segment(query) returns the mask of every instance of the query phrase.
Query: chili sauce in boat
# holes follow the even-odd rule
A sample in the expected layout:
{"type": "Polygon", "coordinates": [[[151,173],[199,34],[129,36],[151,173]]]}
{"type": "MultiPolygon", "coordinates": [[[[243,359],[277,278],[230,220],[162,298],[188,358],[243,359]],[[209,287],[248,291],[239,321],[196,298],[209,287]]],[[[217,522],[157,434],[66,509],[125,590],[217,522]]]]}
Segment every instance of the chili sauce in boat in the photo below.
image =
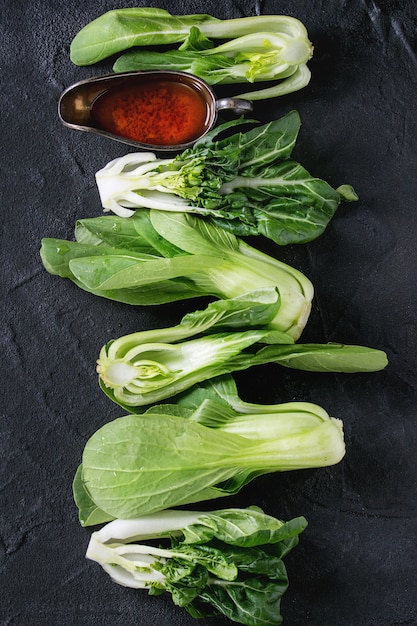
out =
{"type": "Polygon", "coordinates": [[[109,89],[97,97],[91,108],[91,118],[96,127],[118,136],[145,144],[166,146],[186,143],[198,138],[206,129],[210,113],[207,101],[203,94],[197,89],[183,83],[166,80],[151,80],[143,83],[116,86],[109,89]]]}

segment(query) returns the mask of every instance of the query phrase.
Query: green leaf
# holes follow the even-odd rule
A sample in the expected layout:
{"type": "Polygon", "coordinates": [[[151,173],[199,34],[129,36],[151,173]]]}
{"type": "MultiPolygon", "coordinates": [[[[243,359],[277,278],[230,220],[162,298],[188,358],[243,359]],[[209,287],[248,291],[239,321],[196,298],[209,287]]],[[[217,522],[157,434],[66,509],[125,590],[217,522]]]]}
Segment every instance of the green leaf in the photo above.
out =
{"type": "MultiPolygon", "coordinates": [[[[172,547],[172,558],[175,563],[179,561],[182,562],[182,557],[189,559],[194,568],[195,564],[201,565],[210,573],[223,580],[230,581],[235,580],[238,574],[238,570],[236,564],[231,560],[217,547],[213,545],[192,545],[185,543],[181,543],[181,545],[172,547]]],[[[178,582],[180,579],[177,572],[173,571],[173,562],[169,561],[168,566],[171,571],[168,571],[166,567],[161,567],[161,571],[166,575],[170,582],[178,582]]]]}
{"type": "Polygon", "coordinates": [[[82,526],[87,526],[105,523],[114,519],[114,518],[98,508],[88,493],[85,486],[82,474],[82,465],[80,465],[77,470],[73,482],[73,491],[74,499],[79,511],[79,521],[82,526]]]}
{"type": "Polygon", "coordinates": [[[103,246],[113,249],[120,249],[146,255],[150,255],[155,254],[155,249],[147,240],[136,227],[136,223],[140,220],[142,223],[147,214],[141,216],[135,216],[136,220],[132,218],[127,218],[121,219],[116,216],[111,215],[92,218],[86,218],[77,220],[75,228],[75,238],[78,243],[85,244],[103,246]]]}
{"type": "Polygon", "coordinates": [[[234,563],[238,570],[246,575],[250,574],[255,575],[265,576],[272,580],[276,580],[285,583],[287,582],[287,574],[286,569],[281,557],[281,552],[279,549],[277,554],[274,553],[275,546],[249,547],[240,547],[236,546],[222,545],[221,550],[228,561],[234,563]]]}
{"type": "Polygon", "coordinates": [[[226,587],[219,585],[208,585],[200,595],[200,600],[214,606],[217,610],[219,615],[223,615],[235,622],[249,626],[275,626],[282,623],[281,610],[281,599],[288,587],[288,582],[275,581],[259,578],[247,578],[226,587]]]}
{"type": "Polygon", "coordinates": [[[207,21],[215,25],[217,22],[216,18],[207,15],[195,16],[173,16],[163,9],[153,8],[127,8],[108,11],[89,23],[76,35],[71,43],[70,52],[70,57],[73,63],[79,65],[87,65],[95,63],[128,48],[135,46],[159,45],[184,41],[191,27],[207,21]]]}
{"type": "Polygon", "coordinates": [[[238,242],[233,235],[211,225],[207,222],[198,218],[180,213],[166,213],[155,210],[151,212],[151,218],[152,224],[157,232],[165,239],[171,243],[181,248],[185,252],[191,255],[201,254],[221,257],[230,250],[238,250],[238,242]]]}
{"type": "MultiPolygon", "coordinates": [[[[287,245],[293,243],[303,243],[313,240],[322,234],[335,213],[340,203],[341,197],[333,188],[324,181],[313,177],[297,163],[290,161],[284,161],[276,165],[264,168],[260,174],[252,170],[225,185],[223,189],[225,194],[223,206],[228,220],[238,221],[244,219],[250,220],[251,230],[256,234],[261,234],[281,245],[287,245]],[[251,212],[247,217],[242,216],[241,205],[250,207],[251,212]]],[[[221,224],[222,220],[218,218],[217,223],[221,224]]],[[[227,229],[232,226],[226,224],[227,229]]]]}
{"type": "Polygon", "coordinates": [[[221,404],[218,400],[204,399],[198,407],[188,418],[210,428],[220,428],[223,426],[236,416],[235,411],[225,404],[226,405],[221,404]]]}
{"type": "Polygon", "coordinates": [[[174,506],[216,498],[223,495],[221,489],[216,488],[216,484],[225,480],[234,473],[232,458],[241,452],[241,444],[250,445],[233,436],[204,428],[197,424],[169,416],[153,415],[152,419],[139,415],[129,415],[110,422],[97,431],[87,442],[83,456],[83,479],[90,496],[97,506],[112,517],[130,518],[165,509],[174,506]],[[226,464],[219,459],[230,459],[226,464]]]}
{"type": "Polygon", "coordinates": [[[355,191],[351,185],[340,185],[336,190],[342,199],[348,202],[354,201],[358,201],[358,196],[355,191]]]}
{"type": "MultiPolygon", "coordinates": [[[[294,149],[301,123],[299,115],[297,111],[293,110],[286,115],[238,136],[240,153],[240,174],[245,176],[245,172],[252,168],[258,167],[263,168],[270,164],[289,157],[294,149]]],[[[220,147],[224,146],[228,140],[220,141],[220,147]]]]}
{"type": "Polygon", "coordinates": [[[88,289],[85,285],[75,280],[74,281],[79,287],[97,296],[135,306],[146,306],[163,304],[195,298],[201,295],[201,290],[197,288],[193,282],[184,278],[167,281],[161,281],[137,287],[129,288],[100,290],[88,289]]]}
{"type": "Polygon", "coordinates": [[[140,258],[136,256],[131,256],[114,251],[113,255],[78,258],[70,260],[69,267],[73,276],[88,289],[105,291],[117,289],[136,288],[158,282],[194,274],[205,270],[209,262],[212,267],[220,264],[222,259],[217,259],[210,256],[200,256],[192,262],[190,256],[181,256],[164,259],[140,258]]]}
{"type": "MultiPolygon", "coordinates": [[[[232,329],[242,330],[246,329],[267,327],[279,310],[280,304],[280,297],[277,289],[270,287],[256,290],[236,298],[211,302],[205,309],[192,312],[185,315],[180,322],[181,327],[193,329],[194,333],[232,329]]],[[[291,338],[283,333],[267,331],[264,338],[275,343],[275,336],[278,343],[292,343],[291,338]]]]}
{"type": "Polygon", "coordinates": [[[208,574],[207,570],[203,566],[190,563],[178,562],[178,560],[169,560],[162,571],[166,578],[165,583],[166,590],[170,592],[174,605],[186,608],[196,599],[207,584],[208,574]]]}
{"type": "MultiPolygon", "coordinates": [[[[52,238],[43,238],[41,244],[40,255],[45,268],[49,273],[73,280],[75,278],[69,266],[70,261],[75,258],[83,258],[95,255],[99,256],[103,254],[103,250],[96,245],[87,244],[52,238]]],[[[106,251],[106,255],[111,253],[111,251],[106,251]]]]}
{"type": "MultiPolygon", "coordinates": [[[[94,245],[55,239],[43,238],[40,254],[45,268],[49,273],[72,280],[76,285],[84,290],[101,297],[133,305],[153,305],[195,298],[204,294],[201,287],[196,285],[194,281],[183,275],[168,281],[165,276],[159,281],[155,273],[151,283],[140,272],[138,284],[134,284],[128,287],[119,283],[112,275],[112,271],[120,271],[120,264],[117,259],[126,259],[127,268],[143,265],[151,260],[144,254],[141,261],[137,254],[134,262],[130,252],[125,249],[115,249],[101,245],[94,245]],[[100,286],[94,287],[87,284],[92,279],[91,285],[100,285],[100,281],[108,281],[105,291],[100,286]]],[[[129,281],[129,268],[125,274],[129,281]]],[[[184,258],[185,268],[188,263],[184,258]]],[[[216,265],[216,259],[212,265],[216,265]]],[[[156,267],[152,265],[147,267],[156,267]]]]}
{"type": "Polygon", "coordinates": [[[388,362],[386,355],[383,351],[362,346],[330,343],[326,344],[297,344],[293,346],[270,346],[263,348],[257,353],[256,358],[259,362],[270,362],[274,361],[286,367],[307,371],[318,372],[342,372],[346,373],[371,372],[379,371],[385,368],[388,362]]]}
{"type": "MultiPolygon", "coordinates": [[[[166,70],[168,70],[190,72],[195,56],[194,52],[181,50],[172,50],[169,55],[160,51],[135,49],[126,52],[116,59],[112,69],[116,73],[120,73],[132,71],[140,71],[159,70],[162,66],[166,70]]],[[[198,75],[203,78],[201,73],[198,75]]]]}
{"type": "Polygon", "coordinates": [[[304,530],[307,524],[305,518],[301,517],[286,523],[266,514],[258,507],[248,507],[244,509],[232,508],[200,514],[197,522],[184,528],[183,533],[185,543],[198,543],[210,541],[214,538],[228,545],[244,547],[254,547],[266,544],[275,544],[297,536],[304,530]]]}
{"type": "Polygon", "coordinates": [[[189,33],[188,37],[184,41],[179,48],[179,50],[199,51],[203,50],[212,49],[214,46],[213,42],[202,34],[200,30],[196,26],[192,26],[189,33]]]}

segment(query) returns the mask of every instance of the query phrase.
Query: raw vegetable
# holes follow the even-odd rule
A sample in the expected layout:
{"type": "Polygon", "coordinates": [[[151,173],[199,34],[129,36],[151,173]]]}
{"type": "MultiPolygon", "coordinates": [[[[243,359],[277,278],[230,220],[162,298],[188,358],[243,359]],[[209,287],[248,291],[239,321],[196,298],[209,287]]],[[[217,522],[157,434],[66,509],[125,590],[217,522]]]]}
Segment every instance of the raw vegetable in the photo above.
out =
{"type": "Polygon", "coordinates": [[[115,62],[113,70],[117,72],[152,70],[163,68],[175,71],[185,71],[198,76],[211,85],[222,84],[252,83],[268,81],[280,81],[271,87],[239,93],[237,97],[253,100],[261,100],[284,95],[301,89],[309,83],[311,74],[306,64],[312,56],[312,47],[306,36],[297,39],[284,33],[262,32],[255,32],[215,46],[211,40],[206,38],[197,27],[191,27],[189,36],[179,49],[162,52],[135,50],[126,53],[115,62]]]}
{"type": "Polygon", "coordinates": [[[122,56],[114,66],[114,71],[125,71],[155,68],[187,71],[203,78],[210,84],[249,83],[268,81],[278,81],[276,85],[238,95],[252,100],[269,98],[291,93],[309,84],[310,74],[307,64],[313,53],[313,48],[304,25],[294,17],[273,15],[248,17],[222,20],[206,14],[184,15],[172,15],[166,10],[154,8],[127,8],[109,11],[86,25],[73,39],[70,50],[70,58],[76,65],[87,65],[96,63],[110,56],[137,46],[141,47],[181,43],[180,49],[161,52],[143,50],[130,52],[126,57],[122,56]],[[223,40],[217,47],[210,39],[223,40]]]}
{"type": "Polygon", "coordinates": [[[86,554],[87,558],[99,563],[115,582],[124,586],[149,590],[150,595],[158,595],[168,590],[175,605],[182,607],[194,617],[223,615],[233,621],[250,626],[277,625],[282,624],[281,599],[288,587],[288,576],[283,559],[298,543],[300,534],[307,526],[306,518],[300,517],[284,522],[266,514],[256,506],[243,509],[233,508],[207,512],[171,510],[130,520],[115,520],[92,534],[86,554]],[[159,539],[160,545],[141,542],[159,539]]]}
{"type": "Polygon", "coordinates": [[[273,362],[295,369],[326,372],[369,372],[383,369],[387,362],[385,352],[365,347],[336,344],[294,344],[291,336],[279,331],[267,329],[269,323],[279,309],[278,295],[272,288],[251,293],[252,301],[241,298],[213,301],[206,309],[185,315],[179,324],[169,328],[141,331],[120,337],[107,343],[101,349],[97,365],[101,388],[113,401],[129,411],[135,412],[139,407],[155,403],[165,398],[175,395],[199,382],[224,374],[246,369],[252,366],[273,362]]]}
{"type": "Polygon", "coordinates": [[[322,408],[312,404],[293,403],[287,408],[277,405],[274,412],[271,406],[263,415],[260,405],[257,411],[241,415],[209,398],[209,402],[202,402],[194,412],[180,404],[155,406],[143,414],[129,414],[107,423],[94,433],[86,443],[81,463],[74,480],[74,497],[79,510],[79,520],[84,527],[118,518],[132,518],[174,507],[235,494],[252,480],[263,474],[328,466],[338,463],[345,453],[342,421],[329,416],[322,408]],[[214,426],[213,416],[217,412],[219,416],[214,426]]]}
{"type": "Polygon", "coordinates": [[[153,152],[131,153],[113,160],[95,174],[103,209],[124,217],[131,216],[136,209],[145,207],[159,210],[192,212],[213,218],[219,225],[239,236],[250,235],[264,235],[280,245],[309,242],[322,234],[342,200],[356,200],[357,196],[351,186],[343,185],[335,190],[326,182],[312,176],[298,163],[290,158],[300,127],[300,119],[297,111],[292,111],[282,118],[220,140],[214,140],[227,124],[217,127],[191,148],[173,158],[158,158],[153,152]]]}
{"type": "Polygon", "coordinates": [[[244,369],[257,362],[256,356],[247,349],[256,344],[271,343],[292,344],[292,338],[284,333],[266,328],[280,306],[278,295],[274,289],[266,289],[251,293],[253,299],[249,302],[242,298],[215,301],[209,304],[206,309],[185,315],[179,324],[174,327],[137,332],[109,342],[101,350],[97,365],[101,387],[115,402],[132,410],[136,407],[157,402],[180,392],[205,379],[235,370],[244,369]]]}
{"type": "Polygon", "coordinates": [[[313,294],[313,285],[301,272],[261,252],[214,224],[208,223],[192,215],[152,210],[141,210],[128,219],[115,216],[107,216],[77,221],[75,234],[77,242],[46,238],[42,240],[41,255],[45,268],[51,273],[70,279],[82,289],[107,298],[135,305],[153,305],[205,295],[225,299],[243,296],[248,303],[252,298],[251,293],[268,287],[279,294],[279,307],[268,325],[269,328],[283,331],[295,339],[299,337],[309,316],[313,294]]]}

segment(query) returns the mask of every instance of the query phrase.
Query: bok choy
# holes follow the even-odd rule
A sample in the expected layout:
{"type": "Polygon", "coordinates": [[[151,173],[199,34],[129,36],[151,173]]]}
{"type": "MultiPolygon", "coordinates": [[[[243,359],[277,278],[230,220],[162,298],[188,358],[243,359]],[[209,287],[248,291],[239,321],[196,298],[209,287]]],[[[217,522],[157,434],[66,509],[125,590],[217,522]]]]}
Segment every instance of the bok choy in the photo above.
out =
{"type": "Polygon", "coordinates": [[[221,140],[214,140],[224,126],[217,127],[195,145],[173,158],[158,158],[153,152],[131,153],[113,160],[95,174],[103,209],[123,217],[131,216],[136,209],[145,207],[159,210],[192,212],[211,218],[224,228],[239,236],[264,235],[280,245],[309,242],[322,234],[342,200],[349,201],[356,200],[357,196],[351,186],[343,185],[335,190],[325,181],[312,176],[298,163],[290,158],[299,132],[300,120],[297,111],[291,111],[286,116],[245,132],[239,132],[221,140]]]}
{"type": "Polygon", "coordinates": [[[185,71],[201,77],[210,84],[233,84],[272,81],[277,83],[263,89],[253,90],[238,96],[255,100],[264,99],[291,93],[304,87],[310,82],[310,71],[306,65],[313,53],[313,48],[304,25],[297,18],[276,15],[256,16],[222,20],[207,14],[181,15],[172,15],[166,10],[155,8],[127,8],[108,11],[89,23],[71,41],[70,58],[76,65],[89,65],[100,61],[110,56],[135,47],[140,47],[121,56],[116,62],[113,69],[117,72],[160,68],[185,71]],[[152,47],[180,43],[180,48],[163,52],[143,49],[147,46],[152,47]],[[216,46],[212,40],[223,40],[216,46]]]}
{"type": "Polygon", "coordinates": [[[157,514],[146,515],[136,519],[112,521],[91,535],[86,557],[100,564],[116,583],[132,588],[148,590],[150,596],[169,592],[175,605],[182,607],[193,617],[224,616],[235,622],[251,626],[278,625],[282,623],[281,599],[288,587],[288,576],[283,559],[298,543],[300,534],[307,526],[306,518],[300,517],[284,522],[264,513],[260,508],[251,506],[243,509],[234,508],[204,512],[195,511],[167,510],[157,514]]]}
{"type": "Polygon", "coordinates": [[[182,402],[155,405],[143,413],[126,415],[104,425],[90,437],[85,446],[81,463],[74,480],[74,497],[79,510],[79,519],[83,526],[109,521],[114,518],[132,518],[174,507],[235,494],[256,477],[264,474],[334,465],[344,457],[345,449],[342,420],[332,417],[321,407],[311,403],[297,402],[272,406],[253,405],[246,414],[234,409],[225,398],[217,399],[212,391],[201,387],[199,400],[195,408],[182,402]]]}
{"type": "Polygon", "coordinates": [[[387,360],[384,352],[366,347],[337,344],[294,344],[292,338],[284,332],[269,329],[268,324],[275,316],[279,303],[278,294],[271,288],[252,293],[253,299],[249,302],[242,298],[215,301],[209,304],[206,309],[185,315],[179,324],[170,328],[142,331],[123,336],[109,342],[101,349],[97,365],[100,383],[103,390],[112,400],[127,410],[134,412],[141,406],[155,403],[165,398],[175,395],[199,382],[224,374],[267,363],[277,363],[287,367],[303,370],[335,372],[367,372],[379,370],[385,367],[387,360]]]}
{"type": "Polygon", "coordinates": [[[208,223],[192,215],[150,210],[144,210],[127,219],[116,216],[106,216],[77,221],[75,242],[46,238],[42,240],[41,257],[45,267],[49,272],[71,280],[81,288],[100,296],[135,305],[153,305],[205,295],[225,299],[244,296],[247,303],[252,299],[251,293],[264,288],[272,289],[279,298],[279,306],[267,326],[288,333],[294,340],[299,337],[309,316],[313,294],[313,285],[301,272],[261,252],[214,224],[208,223]]]}

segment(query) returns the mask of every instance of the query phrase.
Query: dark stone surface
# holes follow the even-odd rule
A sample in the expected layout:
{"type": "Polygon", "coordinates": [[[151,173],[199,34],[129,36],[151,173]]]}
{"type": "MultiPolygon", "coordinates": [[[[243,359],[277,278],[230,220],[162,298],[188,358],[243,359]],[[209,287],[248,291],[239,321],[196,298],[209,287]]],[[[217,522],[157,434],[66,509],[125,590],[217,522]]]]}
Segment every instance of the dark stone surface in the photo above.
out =
{"type": "MultiPolygon", "coordinates": [[[[255,245],[296,265],[312,279],[317,293],[304,340],[359,343],[386,350],[391,361],[385,372],[368,375],[318,375],[285,371],[271,364],[237,376],[242,395],[254,401],[312,400],[345,421],[347,457],[336,467],[260,478],[231,500],[217,501],[216,506],[256,504],[282,519],[304,514],[310,523],[298,547],[287,560],[291,584],[281,607],[288,626],[401,626],[417,624],[416,561],[417,514],[416,445],[416,349],[417,115],[417,10],[414,1],[360,0],[329,2],[305,0],[165,2],[160,5],[174,13],[208,12],[221,18],[273,13],[293,14],[304,22],[315,47],[311,84],[302,92],[255,106],[259,120],[275,118],[296,107],[303,123],[295,155],[311,172],[335,185],[350,182],[361,196],[358,203],[341,206],[324,236],[309,245],[282,250],[260,239],[255,245]]],[[[72,238],[75,219],[102,214],[93,174],[129,148],[106,139],[69,130],[61,125],[56,114],[59,95],[70,83],[111,70],[110,62],[80,69],[69,62],[70,40],[87,22],[119,4],[108,0],[76,0],[31,2],[2,2],[0,28],[2,88],[0,92],[1,137],[1,340],[2,352],[0,444],[0,623],[9,626],[130,625],[185,626],[196,622],[164,596],[157,598],[115,585],[97,565],[83,558],[91,530],[79,527],[70,485],[88,435],[121,412],[99,390],[94,369],[98,351],[108,339],[136,330],[171,324],[192,308],[192,304],[134,309],[94,297],[44,271],[38,252],[42,236],[72,238]]],[[[200,620],[200,625],[222,625],[224,620],[200,620]]],[[[155,5],[159,3],[126,2],[123,6],[155,5]]]]}

